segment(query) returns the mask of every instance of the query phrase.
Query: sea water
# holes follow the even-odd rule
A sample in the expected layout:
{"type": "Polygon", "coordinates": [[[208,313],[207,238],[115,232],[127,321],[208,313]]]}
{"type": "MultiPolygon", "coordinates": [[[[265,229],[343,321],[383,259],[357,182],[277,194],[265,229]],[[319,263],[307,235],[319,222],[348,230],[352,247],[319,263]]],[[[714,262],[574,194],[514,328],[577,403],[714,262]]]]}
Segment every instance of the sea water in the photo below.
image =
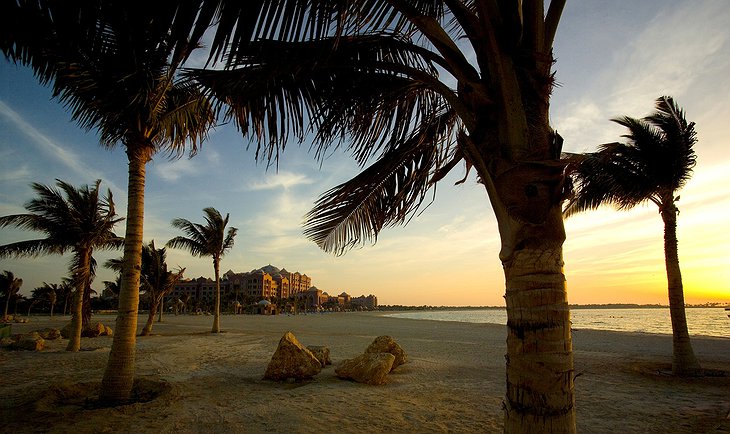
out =
{"type": "MultiPolygon", "coordinates": [[[[669,309],[668,308],[620,308],[616,309],[600,308],[577,308],[571,309],[572,329],[591,329],[651,333],[672,334],[669,309]]],[[[389,316],[404,318],[477,323],[483,323],[506,324],[507,319],[506,310],[502,308],[491,308],[489,309],[450,310],[431,310],[413,311],[389,314],[389,316]]],[[[722,308],[686,308],[686,316],[690,335],[723,337],[730,338],[730,319],[727,312],[722,308]]]]}

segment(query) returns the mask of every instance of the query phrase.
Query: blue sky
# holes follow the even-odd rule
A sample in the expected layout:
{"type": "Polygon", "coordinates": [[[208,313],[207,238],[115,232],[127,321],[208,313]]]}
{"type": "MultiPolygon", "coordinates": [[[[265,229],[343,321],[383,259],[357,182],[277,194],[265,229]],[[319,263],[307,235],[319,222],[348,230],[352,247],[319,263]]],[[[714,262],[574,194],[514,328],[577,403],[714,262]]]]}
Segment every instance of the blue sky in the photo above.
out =
{"type": "MultiPolygon", "coordinates": [[[[246,271],[270,264],[311,275],[314,285],[328,293],[376,294],[381,304],[502,305],[504,289],[496,224],[484,191],[472,174],[464,186],[451,186],[463,173],[439,185],[434,203],[406,227],[384,229],[375,246],[367,246],[337,257],[324,253],[302,235],[301,219],[321,193],[356,174],[357,167],[347,155],[335,153],[320,165],[304,148],[289,145],[277,169],[254,163],[253,152],[231,124],[217,127],[196,157],[169,162],[161,155],[148,165],[145,211],[145,238],[160,245],[177,234],[169,222],[178,217],[202,222],[202,209],[210,205],[231,216],[231,225],[240,229],[233,250],[222,260],[222,270],[246,271]]],[[[727,149],[730,112],[730,11],[725,0],[662,1],[590,0],[567,3],[555,43],[557,82],[551,104],[551,122],[565,139],[564,151],[591,152],[598,144],[619,140],[623,129],[607,120],[620,114],[641,117],[652,111],[655,98],[664,94],[674,96],[698,129],[696,174],[681,193],[679,224],[679,248],[687,301],[695,303],[710,301],[730,302],[730,225],[730,153],[727,149]]],[[[23,212],[23,204],[32,197],[31,182],[52,184],[57,177],[78,186],[102,179],[104,188],[111,188],[120,215],[126,214],[126,158],[121,148],[110,151],[99,146],[95,132],[82,131],[58,102],[50,100],[50,90],[40,86],[29,71],[0,60],[0,216],[23,212]]],[[[666,304],[661,221],[655,207],[646,205],[626,213],[606,209],[570,218],[566,223],[565,262],[571,303],[637,302],[666,304]]],[[[32,259],[1,259],[0,270],[10,270],[24,279],[23,294],[45,282],[58,282],[66,272],[68,257],[41,257],[32,259]]],[[[211,259],[193,258],[183,251],[169,250],[168,264],[187,267],[186,277],[212,276],[211,259]]],[[[35,236],[31,233],[2,229],[0,235],[2,244],[35,236]]],[[[100,266],[94,288],[100,290],[113,273],[100,266]]],[[[99,263],[122,252],[98,253],[99,263]]]]}

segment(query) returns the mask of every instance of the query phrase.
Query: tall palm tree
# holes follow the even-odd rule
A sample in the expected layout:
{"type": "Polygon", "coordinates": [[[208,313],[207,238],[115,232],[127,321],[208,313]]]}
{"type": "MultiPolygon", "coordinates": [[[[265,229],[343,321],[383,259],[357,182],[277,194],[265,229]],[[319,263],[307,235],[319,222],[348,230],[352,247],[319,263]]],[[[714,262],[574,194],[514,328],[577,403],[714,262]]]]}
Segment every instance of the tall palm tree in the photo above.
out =
{"type": "Polygon", "coordinates": [[[642,119],[625,116],[611,120],[629,129],[629,133],[623,136],[628,139],[628,143],[613,143],[602,145],[597,152],[579,156],[573,173],[576,183],[575,195],[566,207],[566,214],[570,215],[582,211],[595,209],[604,204],[612,205],[621,210],[630,209],[641,203],[651,202],[658,206],[664,225],[664,250],[673,338],[672,372],[676,375],[692,375],[697,373],[700,367],[691,344],[686,321],[683,286],[678,256],[677,223],[679,191],[690,178],[696,162],[696,156],[693,147],[697,140],[694,122],[687,122],[683,111],[671,97],[663,96],[656,100],[656,112],[642,119]]]}
{"type": "Polygon", "coordinates": [[[56,188],[33,182],[32,187],[38,197],[24,204],[29,213],[0,217],[0,227],[14,227],[43,233],[45,238],[21,241],[0,246],[0,256],[34,257],[43,254],[62,254],[68,251],[72,253],[69,269],[75,288],[72,316],[72,327],[67,351],[79,351],[82,326],[82,308],[85,291],[89,290],[93,279],[95,262],[93,258],[94,249],[104,250],[122,247],[124,240],[113,232],[114,226],[123,219],[116,215],[111,190],[104,197],[100,196],[99,188],[101,181],[97,180],[93,187],[86,185],[78,189],[63,181],[57,179],[56,188]]]}
{"type": "Polygon", "coordinates": [[[5,307],[3,316],[3,320],[7,320],[8,316],[8,312],[10,301],[10,299],[16,295],[20,289],[23,283],[23,280],[19,278],[16,278],[13,272],[6,270],[0,275],[0,293],[5,294],[5,307]]]}
{"type": "Polygon", "coordinates": [[[193,223],[185,219],[177,218],[172,221],[172,226],[183,231],[186,236],[177,236],[168,241],[167,246],[173,248],[181,248],[189,251],[192,255],[201,257],[211,256],[213,260],[216,290],[214,313],[214,320],[211,333],[220,333],[220,262],[222,258],[233,246],[235,237],[237,233],[237,228],[231,227],[226,230],[229,220],[229,213],[223,218],[215,208],[208,207],[203,209],[205,216],[206,224],[193,223]]]}
{"type": "Polygon", "coordinates": [[[229,0],[200,0],[202,17],[218,17],[212,50],[214,56],[229,47],[226,71],[202,70],[191,73],[227,108],[226,115],[258,142],[257,156],[275,161],[290,136],[302,142],[312,139],[315,155],[324,158],[333,146],[346,146],[363,167],[362,173],[323,194],[307,217],[305,233],[327,251],[341,253],[358,244],[375,240],[384,227],[408,222],[436,184],[457,166],[473,169],[485,189],[497,220],[502,245],[499,255],[505,275],[508,320],[505,431],[510,432],[575,431],[575,408],[572,345],[562,251],[565,235],[561,205],[565,194],[565,162],[560,160],[562,140],[549,124],[549,101],[554,81],[552,44],[566,0],[502,0],[443,0],[421,1],[381,0],[291,0],[240,2],[229,0]]]}
{"type": "Polygon", "coordinates": [[[1,3],[0,14],[3,18],[0,28],[0,48],[9,60],[31,67],[41,83],[53,85],[53,96],[66,105],[81,128],[97,130],[102,145],[109,148],[124,146],[128,162],[128,198],[124,252],[124,267],[118,312],[110,355],[102,381],[100,401],[112,404],[126,402],[130,397],[134,376],[135,344],[138,312],[141,254],[143,239],[144,193],[146,164],[161,150],[173,157],[195,153],[216,118],[207,99],[191,82],[179,78],[178,71],[193,50],[199,46],[200,35],[195,39],[188,39],[187,35],[197,12],[193,8],[181,9],[177,1],[159,0],[152,7],[147,3],[124,0],[83,0],[45,1],[19,0],[1,3]]]}

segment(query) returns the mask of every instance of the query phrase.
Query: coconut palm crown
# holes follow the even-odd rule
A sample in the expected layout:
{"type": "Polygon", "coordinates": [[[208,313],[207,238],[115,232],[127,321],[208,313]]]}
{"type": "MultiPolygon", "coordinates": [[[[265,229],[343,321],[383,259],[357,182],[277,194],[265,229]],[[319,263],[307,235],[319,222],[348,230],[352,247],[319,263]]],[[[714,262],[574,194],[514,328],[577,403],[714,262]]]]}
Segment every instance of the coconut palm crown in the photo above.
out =
{"type": "Polygon", "coordinates": [[[100,179],[91,187],[87,185],[78,189],[63,181],[57,179],[56,188],[37,183],[32,183],[32,188],[38,196],[25,204],[28,213],[0,217],[0,227],[13,227],[43,233],[46,237],[30,240],[20,241],[0,246],[0,257],[14,256],[19,257],[34,257],[38,255],[72,253],[69,271],[76,288],[74,298],[72,334],[66,350],[79,351],[82,322],[82,307],[84,295],[90,288],[95,272],[94,250],[99,250],[120,248],[123,244],[124,240],[113,232],[114,226],[122,220],[116,213],[111,191],[104,197],[100,196],[100,179]]]}
{"type": "Polygon", "coordinates": [[[678,256],[678,244],[676,231],[678,210],[676,203],[679,199],[678,192],[690,178],[696,162],[696,155],[693,147],[697,141],[694,122],[687,122],[683,111],[671,96],[662,96],[656,100],[656,112],[641,119],[624,116],[611,120],[629,129],[629,133],[623,136],[628,139],[628,143],[611,143],[602,145],[597,152],[576,156],[577,164],[571,169],[576,191],[564,210],[568,216],[586,210],[595,209],[604,204],[612,205],[619,209],[629,209],[641,203],[650,202],[658,206],[664,225],[664,246],[670,311],[673,333],[672,372],[677,375],[694,375],[701,369],[690,342],[685,312],[683,286],[678,256]]]}
{"type": "Polygon", "coordinates": [[[212,333],[220,333],[220,259],[234,246],[234,239],[237,233],[237,228],[231,227],[226,230],[229,220],[229,213],[223,218],[215,208],[208,207],[203,210],[205,216],[206,224],[194,223],[182,218],[174,219],[171,224],[184,232],[187,236],[177,236],[168,241],[166,245],[172,248],[179,248],[189,251],[192,255],[200,257],[211,256],[213,260],[216,288],[214,319],[212,333]]]}

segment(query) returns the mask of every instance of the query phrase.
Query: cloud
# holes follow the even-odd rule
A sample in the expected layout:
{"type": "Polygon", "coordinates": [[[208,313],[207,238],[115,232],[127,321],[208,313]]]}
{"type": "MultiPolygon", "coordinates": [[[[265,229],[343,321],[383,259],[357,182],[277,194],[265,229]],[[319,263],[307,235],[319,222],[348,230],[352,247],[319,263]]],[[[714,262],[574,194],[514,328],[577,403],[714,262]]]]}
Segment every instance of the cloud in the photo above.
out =
{"type": "Polygon", "coordinates": [[[257,181],[251,181],[247,186],[247,191],[254,191],[271,190],[281,188],[286,190],[301,185],[306,185],[315,183],[310,178],[302,174],[294,173],[286,171],[279,171],[278,173],[271,175],[267,175],[263,180],[257,181]]]}
{"type": "MultiPolygon", "coordinates": [[[[79,176],[87,179],[90,175],[98,179],[104,179],[103,174],[82,163],[82,159],[80,157],[63,146],[56,144],[56,141],[25,121],[22,116],[0,99],[0,116],[4,117],[12,123],[16,129],[20,131],[49,156],[62,164],[79,176]]],[[[111,182],[105,179],[105,183],[113,190],[120,192],[126,191],[126,189],[121,189],[111,182]]]]}

